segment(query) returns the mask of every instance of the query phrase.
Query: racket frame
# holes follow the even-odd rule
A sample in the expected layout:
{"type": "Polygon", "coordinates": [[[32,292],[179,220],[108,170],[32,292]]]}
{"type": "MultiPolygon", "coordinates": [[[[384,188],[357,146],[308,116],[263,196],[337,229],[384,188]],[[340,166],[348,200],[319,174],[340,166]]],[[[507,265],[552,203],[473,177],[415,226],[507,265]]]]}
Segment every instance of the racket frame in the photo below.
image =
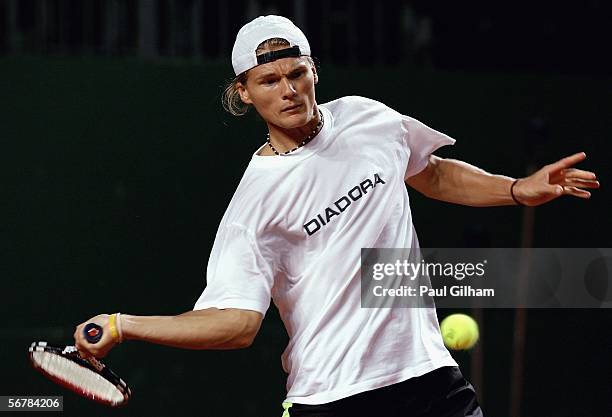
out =
{"type": "Polygon", "coordinates": [[[32,343],[28,350],[28,355],[33,368],[54,382],[76,393],[81,396],[99,403],[112,407],[121,407],[126,405],[132,395],[131,390],[127,384],[114,372],[101,361],[92,357],[83,357],[76,348],[75,346],[67,346],[63,348],[54,346],[50,346],[47,342],[41,341],[32,343]],[[34,358],[34,352],[45,352],[57,355],[69,360],[100,375],[119,390],[123,395],[123,400],[118,402],[113,401],[98,397],[76,385],[66,381],[48,372],[37,363],[34,358]]]}

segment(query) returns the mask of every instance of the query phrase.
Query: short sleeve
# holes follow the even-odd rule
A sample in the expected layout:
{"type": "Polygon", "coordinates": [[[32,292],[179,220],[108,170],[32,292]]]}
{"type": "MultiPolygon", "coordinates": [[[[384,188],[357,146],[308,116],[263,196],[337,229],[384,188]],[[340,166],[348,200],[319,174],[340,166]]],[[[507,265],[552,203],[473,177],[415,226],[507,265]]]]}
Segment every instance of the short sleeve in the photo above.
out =
{"type": "Polygon", "coordinates": [[[209,308],[232,308],[252,310],[265,314],[270,304],[273,280],[270,268],[263,258],[258,248],[254,237],[247,229],[240,225],[233,224],[224,226],[218,232],[212,249],[207,268],[207,285],[194,307],[194,311],[209,308]]]}
{"type": "Polygon", "coordinates": [[[404,142],[408,149],[410,155],[407,168],[404,177],[406,179],[419,173],[427,166],[429,157],[434,152],[439,148],[446,145],[453,145],[455,140],[444,134],[429,127],[417,120],[402,114],[402,126],[404,142]]]}

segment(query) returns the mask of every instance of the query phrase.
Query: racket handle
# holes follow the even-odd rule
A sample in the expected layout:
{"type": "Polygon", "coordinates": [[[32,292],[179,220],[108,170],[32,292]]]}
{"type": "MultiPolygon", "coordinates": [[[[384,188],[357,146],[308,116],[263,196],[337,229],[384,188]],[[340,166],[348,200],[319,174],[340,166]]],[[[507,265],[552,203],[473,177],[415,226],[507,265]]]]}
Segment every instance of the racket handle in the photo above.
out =
{"type": "Polygon", "coordinates": [[[102,327],[94,323],[89,323],[84,327],[83,332],[84,336],[88,343],[92,344],[96,344],[101,338],[103,334],[103,330],[102,327]]]}

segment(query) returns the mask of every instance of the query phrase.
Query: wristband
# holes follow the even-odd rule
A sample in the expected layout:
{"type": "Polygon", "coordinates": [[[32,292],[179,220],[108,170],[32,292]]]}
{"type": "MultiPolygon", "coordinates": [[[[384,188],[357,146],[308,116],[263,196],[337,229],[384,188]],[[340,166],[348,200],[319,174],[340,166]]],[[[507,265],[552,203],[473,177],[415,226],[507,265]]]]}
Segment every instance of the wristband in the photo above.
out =
{"type": "Polygon", "coordinates": [[[519,201],[516,197],[513,190],[515,185],[516,185],[519,180],[520,179],[516,179],[512,184],[510,189],[510,193],[512,198],[517,205],[525,205],[519,201]]]}
{"type": "Polygon", "coordinates": [[[121,336],[119,331],[118,330],[117,325],[118,313],[116,314],[111,314],[109,317],[109,321],[108,323],[110,332],[113,339],[116,343],[121,343],[121,336]]]}

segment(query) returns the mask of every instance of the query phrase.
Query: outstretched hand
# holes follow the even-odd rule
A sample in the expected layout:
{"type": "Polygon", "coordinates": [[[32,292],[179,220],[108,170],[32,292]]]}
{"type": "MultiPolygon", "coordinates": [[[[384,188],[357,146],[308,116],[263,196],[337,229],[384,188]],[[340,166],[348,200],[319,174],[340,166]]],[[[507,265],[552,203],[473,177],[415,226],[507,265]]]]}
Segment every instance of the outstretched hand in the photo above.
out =
{"type": "Polygon", "coordinates": [[[570,195],[585,199],[590,198],[591,193],[584,189],[598,189],[600,185],[596,178],[595,173],[588,171],[580,170],[572,167],[586,158],[584,151],[561,159],[554,163],[545,166],[531,175],[527,177],[519,179],[513,189],[515,198],[521,203],[527,206],[537,206],[546,203],[563,195],[570,195]]]}

